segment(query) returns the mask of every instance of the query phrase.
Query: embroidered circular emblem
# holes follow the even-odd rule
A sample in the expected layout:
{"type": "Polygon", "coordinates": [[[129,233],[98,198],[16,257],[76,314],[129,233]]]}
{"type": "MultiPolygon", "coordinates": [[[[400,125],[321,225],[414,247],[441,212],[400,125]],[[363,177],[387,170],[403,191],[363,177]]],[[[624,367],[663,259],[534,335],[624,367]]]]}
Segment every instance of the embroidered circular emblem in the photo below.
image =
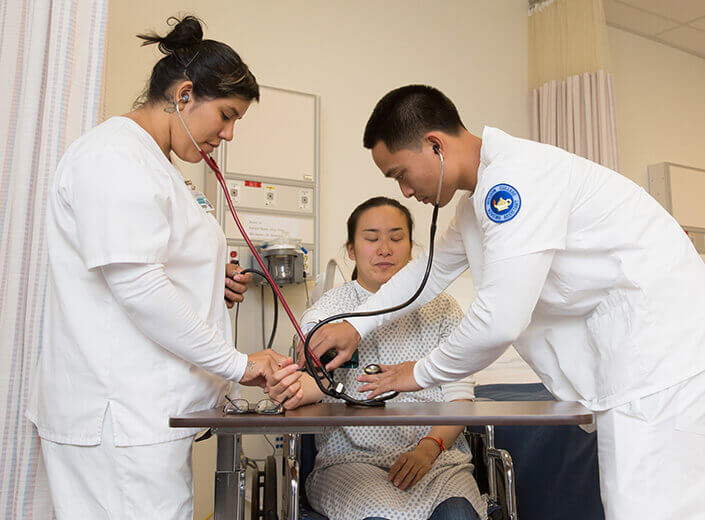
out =
{"type": "Polygon", "coordinates": [[[521,198],[518,192],[513,186],[506,184],[497,184],[490,189],[486,197],[485,204],[485,209],[488,216],[491,220],[497,223],[507,222],[516,216],[521,206],[521,198]]]}

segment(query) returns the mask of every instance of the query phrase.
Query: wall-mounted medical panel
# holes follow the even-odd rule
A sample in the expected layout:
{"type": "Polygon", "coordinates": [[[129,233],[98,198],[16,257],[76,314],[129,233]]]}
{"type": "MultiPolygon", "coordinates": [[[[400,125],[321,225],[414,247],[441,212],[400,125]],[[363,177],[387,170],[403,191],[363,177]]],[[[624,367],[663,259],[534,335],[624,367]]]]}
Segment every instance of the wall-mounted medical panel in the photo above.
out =
{"type": "Polygon", "coordinates": [[[278,183],[255,180],[227,178],[226,183],[232,199],[237,208],[255,210],[265,210],[280,211],[312,216],[314,215],[314,188],[306,186],[291,186],[278,183]]]}
{"type": "MultiPolygon", "coordinates": [[[[260,86],[261,102],[252,104],[243,118],[235,124],[234,140],[225,143],[218,149],[227,188],[246,231],[257,247],[285,236],[300,241],[306,250],[307,274],[311,278],[318,273],[319,217],[320,196],[319,187],[319,98],[314,95],[266,86],[260,86]]],[[[206,175],[206,194],[210,200],[216,201],[216,217],[223,228],[230,245],[242,247],[245,243],[230,214],[223,194],[213,175],[206,175]]]]}
{"type": "Polygon", "coordinates": [[[649,193],[670,213],[686,231],[700,254],[705,253],[705,193],[705,170],[671,163],[663,162],[648,167],[649,193]]]}
{"type": "Polygon", "coordinates": [[[316,151],[314,144],[317,136],[317,117],[316,110],[317,100],[315,96],[292,91],[262,86],[260,102],[251,104],[244,118],[236,123],[234,140],[226,146],[226,169],[227,173],[309,182],[314,182],[317,162],[316,151]]]}

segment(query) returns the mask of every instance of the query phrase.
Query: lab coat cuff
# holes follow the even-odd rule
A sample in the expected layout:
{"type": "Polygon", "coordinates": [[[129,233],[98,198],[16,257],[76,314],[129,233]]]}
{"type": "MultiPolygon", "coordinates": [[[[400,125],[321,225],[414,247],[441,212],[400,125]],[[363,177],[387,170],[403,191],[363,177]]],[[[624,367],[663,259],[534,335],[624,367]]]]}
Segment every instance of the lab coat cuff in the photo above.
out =
{"type": "Polygon", "coordinates": [[[375,329],[378,325],[375,319],[371,317],[359,317],[357,318],[348,318],[344,319],[349,323],[355,328],[362,339],[368,334],[375,329]]]}
{"type": "Polygon", "coordinates": [[[467,377],[458,381],[454,381],[442,384],[440,387],[443,394],[444,401],[448,402],[458,400],[473,400],[475,397],[474,393],[475,383],[471,378],[467,377]]]}
{"type": "Polygon", "coordinates": [[[432,378],[428,371],[426,367],[426,358],[422,358],[417,361],[414,367],[413,374],[415,380],[417,384],[423,388],[427,388],[435,385],[436,383],[432,378]]]}
{"type": "Polygon", "coordinates": [[[233,375],[230,379],[235,382],[239,382],[245,374],[246,367],[247,369],[248,356],[245,354],[236,350],[236,356],[234,360],[234,370],[233,375]]]}

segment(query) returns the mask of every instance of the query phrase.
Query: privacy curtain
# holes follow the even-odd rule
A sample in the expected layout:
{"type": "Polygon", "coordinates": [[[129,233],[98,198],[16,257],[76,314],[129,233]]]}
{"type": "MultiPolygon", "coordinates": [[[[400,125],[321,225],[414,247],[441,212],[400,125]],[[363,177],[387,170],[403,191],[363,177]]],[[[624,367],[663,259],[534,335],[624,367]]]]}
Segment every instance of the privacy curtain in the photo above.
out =
{"type": "Polygon", "coordinates": [[[614,81],[609,68],[609,50],[603,0],[531,0],[529,12],[529,80],[531,95],[532,139],[557,146],[618,171],[618,158],[616,133],[614,81]]]}
{"type": "Polygon", "coordinates": [[[0,160],[2,175],[0,182],[0,418],[0,518],[9,520],[52,519],[53,511],[42,463],[39,442],[33,425],[24,418],[31,375],[41,348],[43,305],[47,274],[47,253],[45,226],[48,193],[58,161],[68,145],[81,134],[98,123],[103,114],[103,76],[107,13],[107,0],[0,0],[0,90],[4,99],[0,106],[0,160]]]}

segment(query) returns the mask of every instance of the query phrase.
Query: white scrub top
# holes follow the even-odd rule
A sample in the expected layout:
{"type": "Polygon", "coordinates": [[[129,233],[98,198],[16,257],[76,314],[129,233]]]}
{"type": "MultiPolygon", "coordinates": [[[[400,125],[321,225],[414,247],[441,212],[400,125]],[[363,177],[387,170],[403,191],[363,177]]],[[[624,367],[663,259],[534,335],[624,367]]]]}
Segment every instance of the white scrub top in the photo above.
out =
{"type": "Polygon", "coordinates": [[[130,118],[114,117],[86,133],[69,147],[58,166],[50,196],[47,224],[47,237],[50,261],[42,347],[27,415],[36,424],[40,437],[56,442],[84,445],[100,444],[104,413],[110,404],[116,446],[151,444],[194,435],[193,429],[169,429],[168,416],[213,407],[232,384],[172,354],[142,333],[114,298],[102,274],[101,266],[119,263],[162,264],[167,277],[194,312],[232,345],[229,316],[223,298],[226,251],[225,236],[213,216],[200,207],[177,169],[171,164],[150,135],[130,118]]]}
{"type": "MultiPolygon", "coordinates": [[[[416,364],[414,374],[421,387],[446,382],[451,374],[476,372],[497,358],[510,341],[558,399],[577,401],[594,410],[604,410],[669,387],[705,370],[705,265],[678,223],[643,189],[616,172],[558,148],[517,138],[490,127],[484,129],[476,191],[459,202],[453,223],[438,242],[431,277],[416,305],[422,305],[469,267],[478,296],[458,329],[439,347],[416,364]],[[490,348],[490,331],[500,335],[503,324],[493,318],[498,306],[508,307],[512,319],[513,304],[522,300],[524,289],[531,285],[529,278],[497,293],[503,278],[517,280],[516,270],[535,264],[535,257],[547,254],[551,260],[544,280],[517,336],[490,348]],[[506,272],[493,272],[493,284],[483,284],[483,275],[505,268],[506,272]]],[[[368,310],[393,305],[413,293],[422,277],[427,256],[423,255],[397,274],[358,310],[368,310]]],[[[362,336],[394,316],[349,319],[362,336]]],[[[526,277],[538,276],[527,270],[526,277]]]]}

